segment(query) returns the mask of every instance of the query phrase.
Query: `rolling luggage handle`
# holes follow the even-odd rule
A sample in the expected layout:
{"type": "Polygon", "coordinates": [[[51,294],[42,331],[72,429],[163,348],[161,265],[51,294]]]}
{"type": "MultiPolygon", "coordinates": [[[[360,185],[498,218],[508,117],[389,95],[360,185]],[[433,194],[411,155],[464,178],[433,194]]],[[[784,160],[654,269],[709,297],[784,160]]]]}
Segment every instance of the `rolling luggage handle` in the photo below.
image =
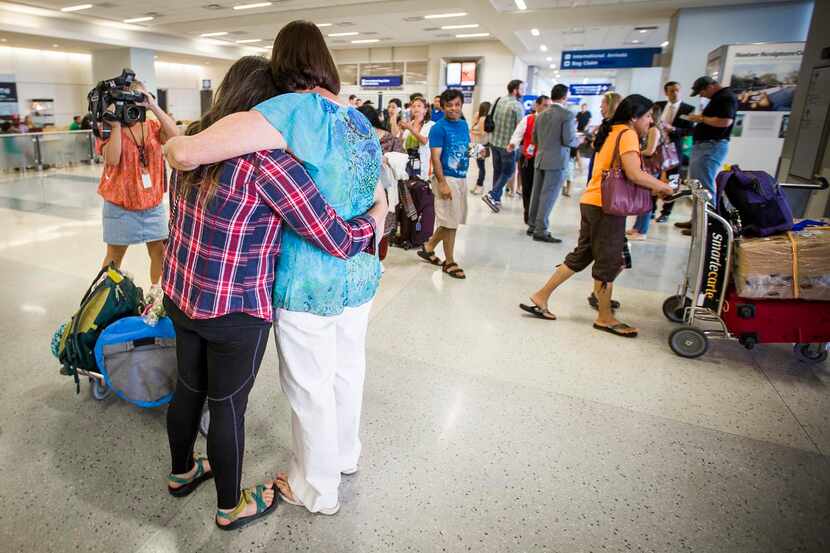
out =
{"type": "Polygon", "coordinates": [[[813,183],[780,183],[779,186],[785,188],[809,190],[826,190],[830,185],[827,178],[819,175],[815,175],[813,183]]]}

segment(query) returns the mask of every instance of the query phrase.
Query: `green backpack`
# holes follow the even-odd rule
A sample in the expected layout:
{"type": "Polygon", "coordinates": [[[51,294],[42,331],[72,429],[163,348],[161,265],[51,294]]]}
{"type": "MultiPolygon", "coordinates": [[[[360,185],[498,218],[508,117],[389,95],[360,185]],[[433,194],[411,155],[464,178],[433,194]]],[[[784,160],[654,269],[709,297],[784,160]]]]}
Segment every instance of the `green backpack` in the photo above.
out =
{"type": "Polygon", "coordinates": [[[63,328],[57,348],[58,358],[62,367],[60,373],[75,377],[76,391],[80,392],[78,370],[98,372],[94,352],[95,345],[99,335],[108,325],[121,318],[138,314],[143,297],[143,292],[131,279],[112,265],[102,268],[83,297],[78,310],[63,328]]]}

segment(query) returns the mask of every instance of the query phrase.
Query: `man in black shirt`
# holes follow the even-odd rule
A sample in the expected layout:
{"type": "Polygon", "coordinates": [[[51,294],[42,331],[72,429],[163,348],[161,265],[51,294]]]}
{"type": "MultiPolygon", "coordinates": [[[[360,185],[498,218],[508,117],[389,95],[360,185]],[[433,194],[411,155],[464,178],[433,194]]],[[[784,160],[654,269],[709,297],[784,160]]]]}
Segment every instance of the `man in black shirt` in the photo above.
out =
{"type": "MultiPolygon", "coordinates": [[[[717,202],[714,188],[716,175],[721,169],[727,157],[730,137],[736,115],[738,103],[737,98],[730,88],[721,86],[718,82],[707,76],[702,76],[694,82],[691,96],[700,96],[709,100],[702,113],[687,115],[686,119],[697,124],[693,132],[693,146],[690,158],[689,171],[689,178],[699,180],[713,195],[713,203],[717,202]]],[[[676,226],[683,228],[687,226],[677,222],[676,226]]]]}

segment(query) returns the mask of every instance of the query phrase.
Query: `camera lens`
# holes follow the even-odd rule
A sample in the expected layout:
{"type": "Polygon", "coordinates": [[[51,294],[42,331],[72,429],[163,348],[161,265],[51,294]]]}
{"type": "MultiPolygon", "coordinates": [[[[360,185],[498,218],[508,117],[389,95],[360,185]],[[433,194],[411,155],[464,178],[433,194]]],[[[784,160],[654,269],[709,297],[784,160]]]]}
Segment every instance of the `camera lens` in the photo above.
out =
{"type": "Polygon", "coordinates": [[[142,118],[143,114],[143,110],[140,106],[133,105],[125,107],[125,122],[130,123],[139,122],[142,118]]]}

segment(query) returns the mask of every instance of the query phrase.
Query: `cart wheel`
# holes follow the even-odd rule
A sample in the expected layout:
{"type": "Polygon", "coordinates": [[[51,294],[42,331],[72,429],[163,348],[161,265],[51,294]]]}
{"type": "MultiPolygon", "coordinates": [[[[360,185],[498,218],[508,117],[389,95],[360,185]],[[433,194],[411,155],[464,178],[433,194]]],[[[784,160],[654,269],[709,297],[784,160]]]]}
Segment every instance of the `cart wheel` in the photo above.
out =
{"type": "Polygon", "coordinates": [[[90,378],[91,394],[94,399],[98,401],[102,401],[108,398],[112,394],[112,390],[106,386],[104,382],[95,378],[90,378]]]}
{"type": "Polygon", "coordinates": [[[799,357],[803,360],[810,363],[823,363],[828,357],[828,353],[826,344],[796,344],[793,349],[799,357]]]}
{"type": "Polygon", "coordinates": [[[669,344],[673,352],[682,357],[689,358],[697,358],[704,354],[708,349],[709,344],[706,335],[701,331],[692,327],[683,327],[677,329],[670,334],[669,339],[669,344]]]}
{"type": "Polygon", "coordinates": [[[206,404],[201,417],[199,425],[199,431],[206,439],[207,437],[210,424],[210,413],[208,409],[206,404]]]}
{"type": "Polygon", "coordinates": [[[666,318],[672,322],[679,323],[684,322],[685,310],[691,303],[689,299],[679,295],[669,296],[664,302],[662,309],[666,318]]]}

